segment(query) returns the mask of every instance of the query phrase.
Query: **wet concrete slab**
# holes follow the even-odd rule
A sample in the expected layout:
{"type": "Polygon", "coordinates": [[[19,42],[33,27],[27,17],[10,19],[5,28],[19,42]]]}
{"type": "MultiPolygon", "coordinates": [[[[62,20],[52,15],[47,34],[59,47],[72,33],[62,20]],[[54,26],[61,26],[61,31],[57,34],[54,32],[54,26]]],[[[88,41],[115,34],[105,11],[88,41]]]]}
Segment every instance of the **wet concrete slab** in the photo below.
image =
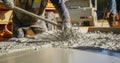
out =
{"type": "Polygon", "coordinates": [[[0,63],[120,63],[120,57],[117,57],[109,55],[102,54],[96,53],[91,52],[87,51],[73,49],[69,49],[53,48],[43,48],[38,51],[33,50],[25,51],[18,52],[5,55],[0,56],[0,63]]]}

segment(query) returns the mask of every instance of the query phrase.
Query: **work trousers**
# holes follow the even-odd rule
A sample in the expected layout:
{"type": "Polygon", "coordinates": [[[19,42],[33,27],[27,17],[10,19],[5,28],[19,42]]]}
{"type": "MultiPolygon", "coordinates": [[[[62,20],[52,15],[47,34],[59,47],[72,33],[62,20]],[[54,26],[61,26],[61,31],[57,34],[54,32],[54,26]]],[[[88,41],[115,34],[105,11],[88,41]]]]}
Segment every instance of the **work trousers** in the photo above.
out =
{"type": "MultiPolygon", "coordinates": [[[[13,21],[14,22],[14,27],[13,27],[13,30],[14,31],[13,34],[15,34],[15,35],[19,35],[19,33],[16,33],[16,31],[19,29],[19,27],[22,27],[23,28],[23,27],[28,27],[32,25],[30,23],[32,23],[33,24],[32,21],[36,21],[34,19],[32,20],[32,18],[30,16],[26,16],[27,15],[21,14],[22,13],[14,12],[13,21]],[[15,14],[17,15],[17,17],[15,17],[15,14]],[[16,18],[18,18],[18,20],[16,21],[16,18]],[[31,22],[29,20],[31,20],[31,22]],[[22,17],[24,17],[22,18],[22,17]],[[26,19],[24,20],[24,19],[26,19]],[[21,19],[22,19],[22,20],[21,19]],[[18,28],[17,27],[18,27],[18,28]],[[17,30],[16,29],[17,29],[17,30]]],[[[66,6],[64,0],[50,0],[58,12],[60,16],[60,17],[62,19],[62,22],[69,22],[72,23],[70,22],[70,16],[66,6]]],[[[40,9],[38,15],[42,15],[47,4],[46,4],[47,0],[41,0],[46,2],[41,3],[40,9]]],[[[24,7],[24,6],[21,6],[21,4],[17,4],[18,6],[20,6],[20,7],[24,7]]],[[[18,0],[16,0],[17,2],[18,0]]],[[[46,28],[46,26],[44,28],[46,28]]],[[[31,9],[30,9],[31,12],[31,9]]],[[[29,11],[29,10],[28,11],[29,11]]],[[[21,34],[20,34],[21,35],[21,34]]]]}
{"type": "Polygon", "coordinates": [[[67,8],[65,4],[63,3],[65,3],[64,0],[50,0],[53,4],[58,12],[63,22],[64,21],[69,21],[70,23],[70,16],[67,8]]]}
{"type": "Polygon", "coordinates": [[[115,18],[115,14],[110,14],[108,20],[110,27],[112,27],[116,25],[115,18]]]}
{"type": "MultiPolygon", "coordinates": [[[[38,19],[36,19],[33,17],[27,15],[20,12],[14,11],[13,14],[13,36],[16,37],[24,37],[26,33],[26,30],[32,27],[32,28],[36,28],[34,27],[38,28],[38,26],[40,30],[41,29],[43,31],[47,31],[46,23],[45,22],[38,19]]],[[[47,0],[41,0],[43,1],[40,6],[42,6],[38,8],[34,8],[30,7],[28,3],[26,3],[27,0],[23,0],[24,2],[21,2],[21,0],[15,0],[16,4],[15,3],[16,6],[26,10],[33,13],[38,15],[44,18],[45,18],[44,14],[44,10],[43,7],[45,7],[47,3],[47,0]]]]}
{"type": "MultiPolygon", "coordinates": [[[[70,16],[67,8],[65,4],[64,0],[50,0],[51,2],[54,6],[59,14],[61,19],[63,20],[61,21],[69,21],[70,23],[70,16]]],[[[43,2],[41,8],[42,10],[38,13],[42,14],[43,10],[43,8],[44,10],[46,6],[43,2]]]]}

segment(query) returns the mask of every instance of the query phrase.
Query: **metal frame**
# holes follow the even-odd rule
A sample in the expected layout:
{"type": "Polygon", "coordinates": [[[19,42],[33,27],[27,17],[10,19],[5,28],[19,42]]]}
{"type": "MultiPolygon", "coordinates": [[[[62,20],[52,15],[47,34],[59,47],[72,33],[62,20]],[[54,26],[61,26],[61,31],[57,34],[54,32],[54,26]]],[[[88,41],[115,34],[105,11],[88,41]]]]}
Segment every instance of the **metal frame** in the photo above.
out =
{"type": "Polygon", "coordinates": [[[90,21],[91,22],[90,25],[97,26],[97,12],[96,14],[97,6],[97,0],[93,0],[94,5],[93,7],[92,0],[70,0],[66,2],[66,5],[69,11],[71,18],[72,23],[77,23],[85,21],[90,21]],[[88,17],[91,16],[91,18],[88,17]]]}

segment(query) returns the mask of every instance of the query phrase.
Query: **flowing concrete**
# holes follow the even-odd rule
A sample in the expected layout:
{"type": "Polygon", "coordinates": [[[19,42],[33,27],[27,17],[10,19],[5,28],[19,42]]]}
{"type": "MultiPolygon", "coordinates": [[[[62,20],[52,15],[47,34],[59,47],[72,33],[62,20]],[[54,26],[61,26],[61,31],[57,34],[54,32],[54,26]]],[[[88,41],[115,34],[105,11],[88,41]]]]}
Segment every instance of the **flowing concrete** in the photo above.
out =
{"type": "Polygon", "coordinates": [[[42,34],[35,35],[34,37],[30,38],[12,38],[9,40],[5,42],[1,42],[0,45],[0,63],[99,63],[120,63],[120,34],[108,33],[95,32],[93,33],[82,33],[73,31],[71,31],[76,33],[70,34],[72,33],[68,33],[68,35],[63,35],[66,34],[66,33],[58,31],[53,31],[49,32],[46,32],[42,34]],[[79,50],[72,50],[69,48],[75,48],[79,50]],[[52,48],[63,48],[61,49],[50,49],[52,48]],[[49,49],[44,49],[46,48],[51,48],[49,49]],[[85,51],[80,51],[83,50],[85,51]]]}
{"type": "Polygon", "coordinates": [[[97,32],[91,33],[84,33],[76,32],[76,34],[68,34],[71,36],[67,37],[69,36],[64,36],[64,34],[60,32],[56,32],[57,31],[53,32],[49,32],[48,34],[48,32],[41,35],[42,34],[34,36],[34,38],[12,38],[9,40],[5,42],[1,43],[0,44],[0,55],[2,55],[18,51],[25,50],[33,49],[36,50],[42,48],[70,48],[85,49],[95,49],[102,50],[100,49],[107,50],[108,50],[120,52],[120,34],[106,33],[97,32]],[[62,40],[63,39],[65,40],[62,40]]]}

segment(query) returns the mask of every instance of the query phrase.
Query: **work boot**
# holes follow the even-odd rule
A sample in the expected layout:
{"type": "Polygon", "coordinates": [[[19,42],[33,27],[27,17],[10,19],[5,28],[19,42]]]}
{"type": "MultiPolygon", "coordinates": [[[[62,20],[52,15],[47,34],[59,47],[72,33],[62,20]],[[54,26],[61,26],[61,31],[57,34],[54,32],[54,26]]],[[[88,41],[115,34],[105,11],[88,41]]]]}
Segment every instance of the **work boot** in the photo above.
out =
{"type": "Polygon", "coordinates": [[[109,21],[109,23],[110,27],[114,27],[116,24],[116,22],[114,21],[109,21]]]}
{"type": "Polygon", "coordinates": [[[67,21],[65,22],[63,22],[62,25],[62,29],[63,31],[67,31],[71,30],[72,26],[71,22],[67,21]]]}
{"type": "Polygon", "coordinates": [[[19,38],[23,38],[24,36],[24,32],[22,28],[18,28],[17,33],[17,37],[19,38]]]}
{"type": "Polygon", "coordinates": [[[24,32],[24,37],[31,38],[33,37],[34,33],[31,29],[30,27],[22,27],[22,28],[24,32]]]}
{"type": "Polygon", "coordinates": [[[37,34],[42,33],[47,31],[47,27],[44,21],[42,21],[38,20],[35,24],[31,26],[31,28],[35,34],[37,34]]]}

